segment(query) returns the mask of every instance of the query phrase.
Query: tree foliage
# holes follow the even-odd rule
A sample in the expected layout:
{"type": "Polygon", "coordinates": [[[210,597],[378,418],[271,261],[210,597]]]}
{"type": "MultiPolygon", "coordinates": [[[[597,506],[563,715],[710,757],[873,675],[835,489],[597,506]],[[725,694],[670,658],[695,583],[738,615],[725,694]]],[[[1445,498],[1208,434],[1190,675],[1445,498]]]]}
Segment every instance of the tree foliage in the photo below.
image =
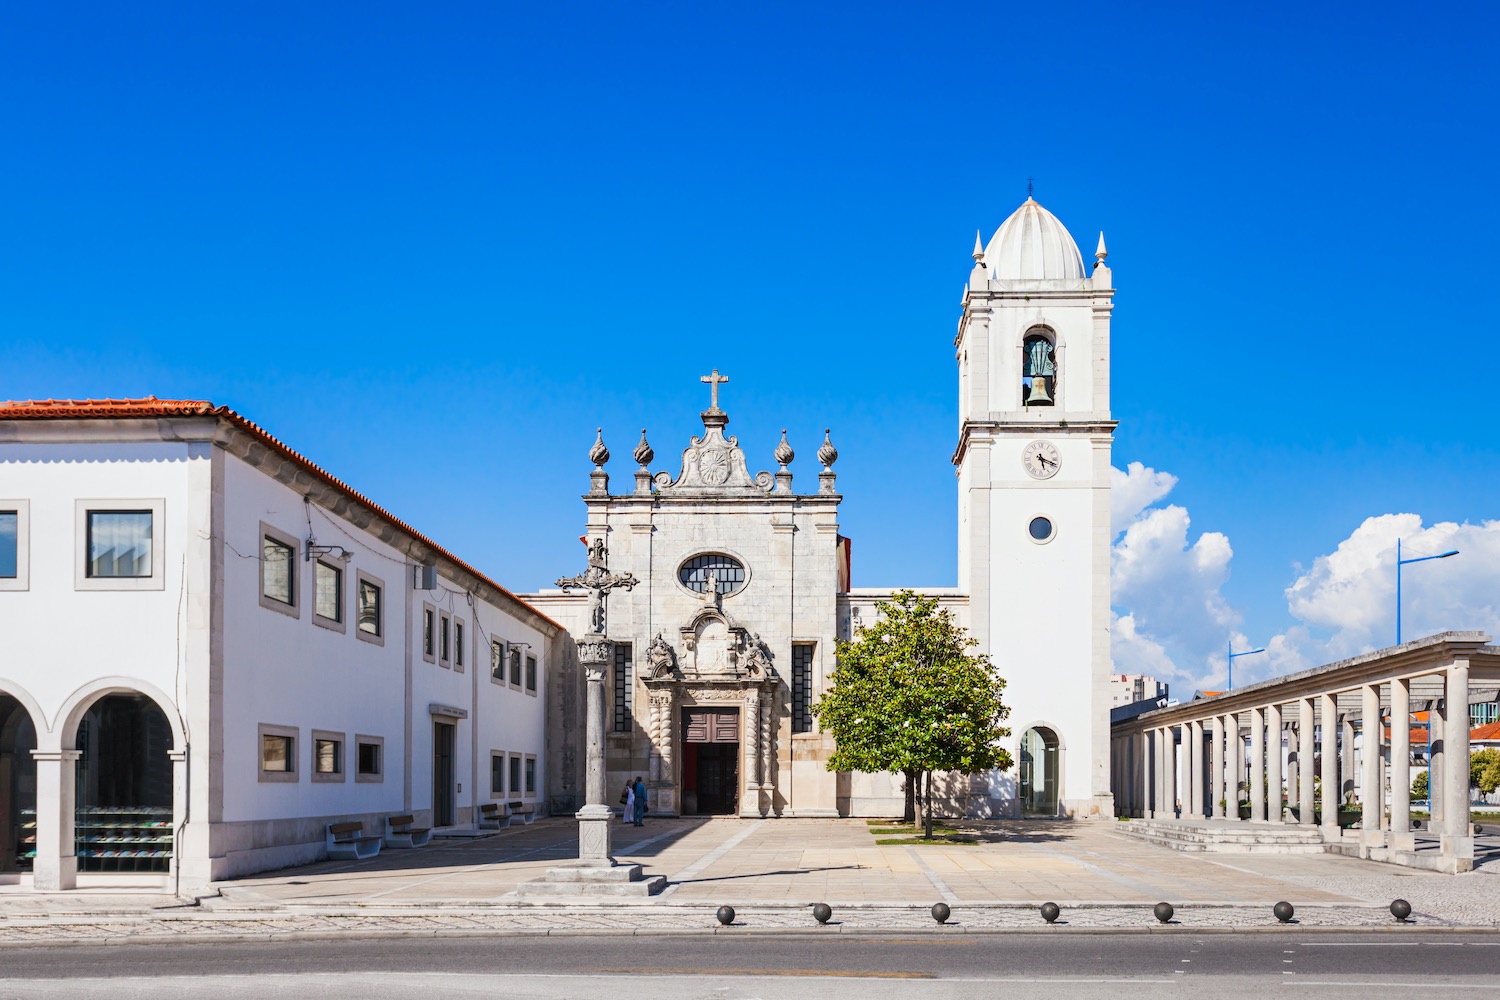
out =
{"type": "Polygon", "coordinates": [[[1476,787],[1487,796],[1500,788],[1500,749],[1486,748],[1472,752],[1470,766],[1470,784],[1476,787]]]}
{"type": "MultiPolygon", "coordinates": [[[[1001,724],[1010,714],[1002,699],[1005,681],[994,673],[987,656],[971,651],[978,644],[935,599],[905,589],[876,604],[878,618],[851,641],[839,640],[836,650],[838,664],[829,689],[812,708],[823,729],[833,735],[837,745],[826,766],[830,771],[901,772],[911,780],[927,774],[929,800],[932,772],[959,771],[967,774],[1011,767],[1012,757],[999,743],[1011,731],[1001,724]]],[[[925,811],[931,836],[931,801],[925,811]]]]}

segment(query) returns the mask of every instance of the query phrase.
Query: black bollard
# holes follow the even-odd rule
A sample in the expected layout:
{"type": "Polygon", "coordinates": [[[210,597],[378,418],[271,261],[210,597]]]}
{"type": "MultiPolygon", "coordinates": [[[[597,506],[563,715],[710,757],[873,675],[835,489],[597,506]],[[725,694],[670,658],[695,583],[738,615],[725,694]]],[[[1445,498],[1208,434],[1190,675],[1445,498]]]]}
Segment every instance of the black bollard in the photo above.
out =
{"type": "Polygon", "coordinates": [[[1171,904],[1166,902],[1161,902],[1156,904],[1153,911],[1155,916],[1158,921],[1164,924],[1169,923],[1172,919],[1175,911],[1171,904]]]}
{"type": "Polygon", "coordinates": [[[930,911],[933,918],[938,924],[945,924],[951,915],[951,909],[946,903],[938,902],[932,906],[930,911]]]}
{"type": "Polygon", "coordinates": [[[1295,912],[1294,907],[1289,902],[1281,901],[1274,905],[1273,912],[1277,919],[1282,923],[1287,923],[1291,921],[1295,912]]]}
{"type": "Polygon", "coordinates": [[[813,906],[812,910],[812,914],[817,922],[821,925],[826,925],[832,915],[832,909],[827,903],[818,903],[813,906]]]}
{"type": "Polygon", "coordinates": [[[731,906],[725,905],[718,908],[716,912],[716,918],[721,925],[728,926],[734,922],[735,918],[735,909],[731,906]]]}
{"type": "Polygon", "coordinates": [[[1398,922],[1406,922],[1412,911],[1410,903],[1403,899],[1395,899],[1390,906],[1390,911],[1398,922]]]}
{"type": "Polygon", "coordinates": [[[1055,903],[1050,901],[1043,904],[1040,908],[1040,913],[1043,919],[1049,924],[1054,923],[1058,918],[1060,914],[1060,907],[1055,903]]]}

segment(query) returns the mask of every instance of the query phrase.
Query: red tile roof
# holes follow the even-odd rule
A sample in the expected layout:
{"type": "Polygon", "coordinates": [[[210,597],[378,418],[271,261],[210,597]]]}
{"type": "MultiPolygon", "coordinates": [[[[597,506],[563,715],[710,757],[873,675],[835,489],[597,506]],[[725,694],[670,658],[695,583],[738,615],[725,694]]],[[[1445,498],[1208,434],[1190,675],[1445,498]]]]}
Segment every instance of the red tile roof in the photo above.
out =
{"type": "Polygon", "coordinates": [[[1472,730],[1470,734],[1470,741],[1479,740],[1491,741],[1500,740],[1500,721],[1496,721],[1481,726],[1472,730]]]}
{"type": "Polygon", "coordinates": [[[139,399],[0,401],[0,420],[109,419],[163,417],[215,417],[236,426],[327,484],[368,509],[376,515],[550,624],[562,630],[561,625],[451,552],[288,446],[259,426],[226,406],[218,406],[206,400],[164,400],[150,396],[139,399]]]}

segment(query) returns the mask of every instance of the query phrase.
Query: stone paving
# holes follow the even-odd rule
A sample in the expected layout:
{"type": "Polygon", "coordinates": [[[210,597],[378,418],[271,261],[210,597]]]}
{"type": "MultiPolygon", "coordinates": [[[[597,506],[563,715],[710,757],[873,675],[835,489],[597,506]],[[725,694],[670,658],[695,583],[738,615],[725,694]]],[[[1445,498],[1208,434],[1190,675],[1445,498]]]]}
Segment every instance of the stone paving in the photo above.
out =
{"type": "Polygon", "coordinates": [[[1042,926],[1036,906],[1051,899],[1064,907],[1058,928],[1162,930],[1150,912],[1153,903],[1169,900],[1177,909],[1176,928],[1222,929],[1275,927],[1271,904],[1284,899],[1296,905],[1298,926],[1313,928],[1396,927],[1386,907],[1397,896],[1412,901],[1417,927],[1500,927],[1500,870],[1491,864],[1461,876],[1446,876],[1328,855],[1208,855],[1177,852],[1122,836],[1107,823],[962,823],[980,841],[972,845],[878,844],[863,820],[670,819],[616,829],[615,856],[669,877],[667,890],[655,897],[600,904],[591,900],[521,900],[515,887],[576,854],[576,828],[570,820],[554,819],[480,838],[442,841],[419,851],[386,851],[369,862],[327,862],[223,883],[197,904],[170,896],[89,891],[46,895],[0,892],[0,943],[187,937],[215,940],[339,934],[738,933],[805,927],[817,933],[966,933],[1042,926]],[[819,901],[832,905],[836,915],[827,927],[816,927],[808,908],[819,901]],[[712,914],[724,902],[739,911],[735,925],[721,929],[712,914]],[[950,925],[938,927],[927,909],[942,900],[953,909],[950,925]]]}

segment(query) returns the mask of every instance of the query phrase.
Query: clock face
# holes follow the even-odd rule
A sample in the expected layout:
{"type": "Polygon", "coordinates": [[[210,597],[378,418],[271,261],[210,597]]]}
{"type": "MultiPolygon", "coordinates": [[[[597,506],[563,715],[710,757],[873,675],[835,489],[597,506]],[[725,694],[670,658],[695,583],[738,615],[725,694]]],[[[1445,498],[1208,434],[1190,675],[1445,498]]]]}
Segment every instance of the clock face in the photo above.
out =
{"type": "Polygon", "coordinates": [[[1060,470],[1060,456],[1056,447],[1049,442],[1038,440],[1027,445],[1023,451],[1022,458],[1023,469],[1035,479],[1046,479],[1055,475],[1060,470]]]}

